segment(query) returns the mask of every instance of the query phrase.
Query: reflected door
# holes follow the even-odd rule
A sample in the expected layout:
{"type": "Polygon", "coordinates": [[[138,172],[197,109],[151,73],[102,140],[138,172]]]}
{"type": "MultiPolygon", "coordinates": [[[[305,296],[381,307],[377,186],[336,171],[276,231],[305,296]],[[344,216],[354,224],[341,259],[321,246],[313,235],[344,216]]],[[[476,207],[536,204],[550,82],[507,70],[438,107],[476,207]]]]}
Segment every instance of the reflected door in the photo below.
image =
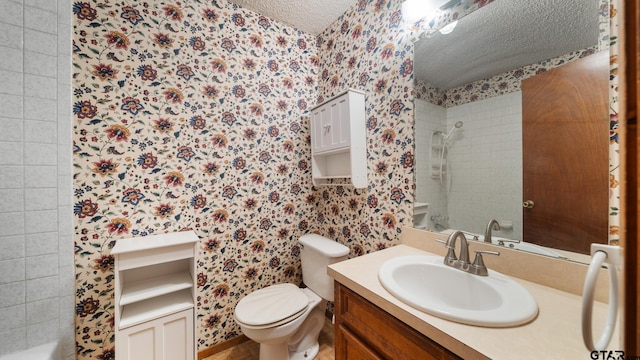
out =
{"type": "Polygon", "coordinates": [[[606,243],[608,239],[608,81],[609,68],[608,52],[604,51],[553,69],[522,81],[523,125],[523,201],[534,202],[523,209],[523,240],[545,246],[588,254],[591,242],[606,243]]]}

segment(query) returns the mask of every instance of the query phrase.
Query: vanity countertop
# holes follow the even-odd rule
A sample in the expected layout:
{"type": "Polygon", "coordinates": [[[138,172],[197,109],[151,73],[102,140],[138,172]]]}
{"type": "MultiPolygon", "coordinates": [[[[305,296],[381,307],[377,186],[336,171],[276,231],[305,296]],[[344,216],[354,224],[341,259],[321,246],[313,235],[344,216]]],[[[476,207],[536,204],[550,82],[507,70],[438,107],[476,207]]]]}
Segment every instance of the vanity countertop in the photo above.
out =
{"type": "MultiPolygon", "coordinates": [[[[405,245],[400,245],[331,265],[328,269],[328,274],[336,280],[403,322],[465,359],[539,359],[543,358],[582,359],[590,359],[590,353],[583,344],[581,329],[581,297],[570,293],[516,278],[514,278],[530,292],[538,303],[539,311],[537,318],[528,324],[509,328],[488,328],[461,324],[442,319],[425,313],[405,304],[386,291],[378,280],[378,270],[385,261],[395,257],[413,255],[434,255],[431,253],[405,245]]],[[[593,312],[595,337],[599,336],[606,318],[607,305],[596,301],[593,312]]],[[[619,338],[617,330],[608,349],[619,350],[619,338]]]]}

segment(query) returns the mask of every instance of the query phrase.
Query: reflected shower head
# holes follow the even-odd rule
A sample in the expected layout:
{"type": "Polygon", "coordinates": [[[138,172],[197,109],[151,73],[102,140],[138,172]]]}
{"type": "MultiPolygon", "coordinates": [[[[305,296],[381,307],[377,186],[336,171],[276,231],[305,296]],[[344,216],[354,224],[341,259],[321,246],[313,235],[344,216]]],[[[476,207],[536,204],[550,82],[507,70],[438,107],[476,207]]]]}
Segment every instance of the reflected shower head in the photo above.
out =
{"type": "Polygon", "coordinates": [[[463,126],[463,122],[461,121],[457,121],[454,125],[454,126],[444,137],[445,141],[450,137],[455,130],[460,128],[463,126]]]}

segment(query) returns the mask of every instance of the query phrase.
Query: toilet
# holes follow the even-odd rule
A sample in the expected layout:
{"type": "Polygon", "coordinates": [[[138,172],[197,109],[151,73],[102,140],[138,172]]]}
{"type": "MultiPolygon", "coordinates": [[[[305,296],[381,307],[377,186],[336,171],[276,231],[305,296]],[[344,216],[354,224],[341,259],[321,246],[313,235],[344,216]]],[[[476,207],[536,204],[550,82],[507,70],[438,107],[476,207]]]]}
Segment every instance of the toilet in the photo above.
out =
{"type": "Polygon", "coordinates": [[[327,275],[327,266],[346,259],[349,252],[347,247],[325,237],[315,234],[306,234],[299,238],[303,281],[308,288],[302,288],[290,283],[272,285],[253,292],[240,300],[235,308],[234,317],[246,337],[260,344],[260,360],[267,360],[309,360],[314,358],[319,351],[318,336],[324,324],[326,302],[334,300],[334,287],[333,279],[327,275]]]}

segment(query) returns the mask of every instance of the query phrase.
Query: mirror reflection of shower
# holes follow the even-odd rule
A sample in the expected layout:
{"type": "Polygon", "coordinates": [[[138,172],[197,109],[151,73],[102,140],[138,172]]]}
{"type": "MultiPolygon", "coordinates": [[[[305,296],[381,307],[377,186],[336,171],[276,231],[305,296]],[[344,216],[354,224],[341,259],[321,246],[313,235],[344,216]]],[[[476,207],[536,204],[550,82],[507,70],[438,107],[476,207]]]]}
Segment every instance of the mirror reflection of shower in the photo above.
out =
{"type": "Polygon", "coordinates": [[[444,184],[447,178],[447,171],[448,163],[447,158],[448,146],[452,143],[456,130],[462,128],[463,122],[458,120],[451,129],[446,134],[440,131],[434,131],[432,138],[432,150],[435,150],[436,154],[439,153],[439,160],[436,164],[432,163],[432,177],[437,177],[442,185],[444,184]]]}

